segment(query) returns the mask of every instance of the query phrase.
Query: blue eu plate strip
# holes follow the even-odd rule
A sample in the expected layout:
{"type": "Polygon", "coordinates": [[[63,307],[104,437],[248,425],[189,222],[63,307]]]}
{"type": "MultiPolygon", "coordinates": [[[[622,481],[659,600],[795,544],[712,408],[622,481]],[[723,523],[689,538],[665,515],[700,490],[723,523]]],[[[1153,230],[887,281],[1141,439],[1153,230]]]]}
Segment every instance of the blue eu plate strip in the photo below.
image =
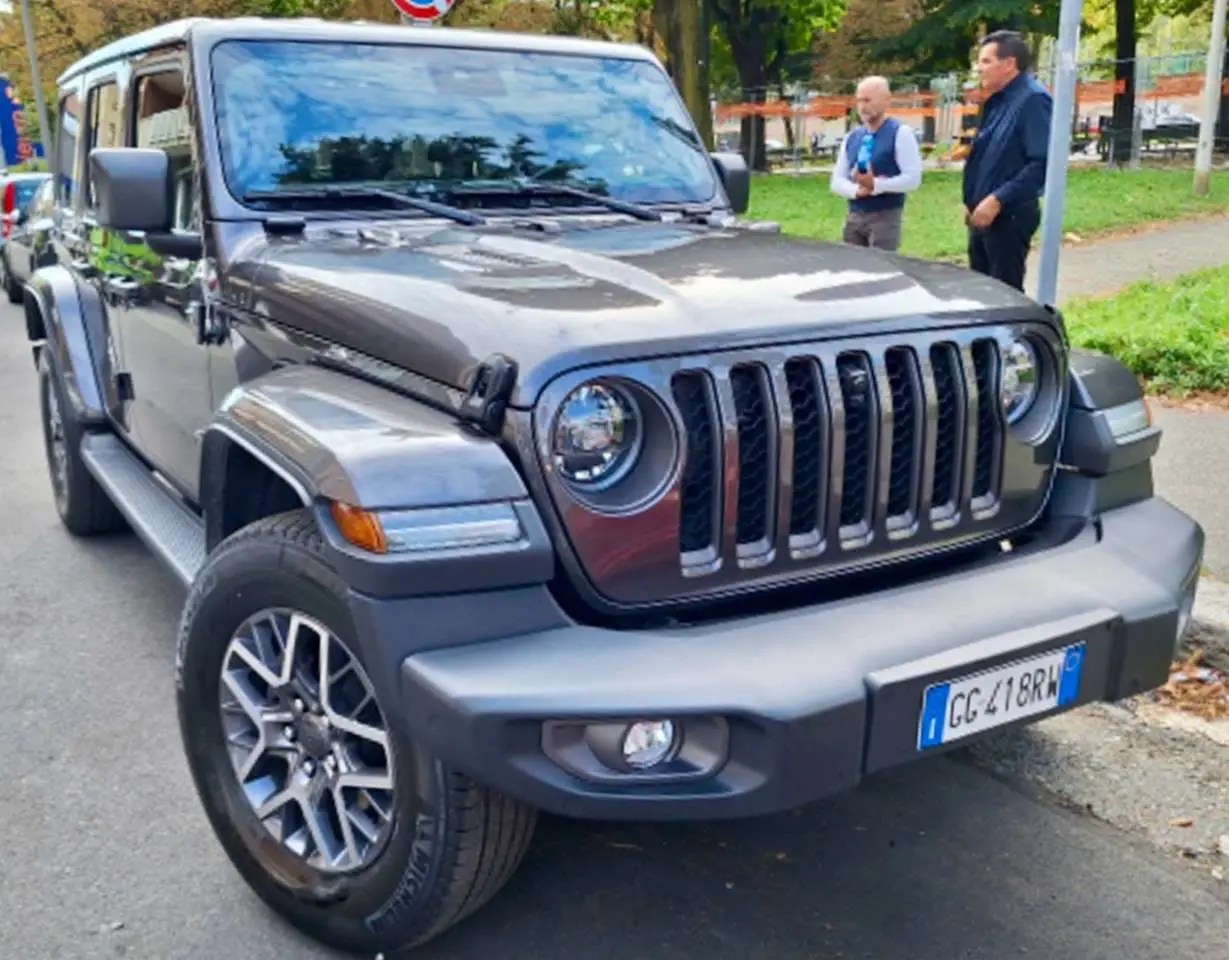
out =
{"type": "Polygon", "coordinates": [[[1067,649],[1059,690],[1058,701],[1059,706],[1066,706],[1075,701],[1078,696],[1083,663],[1085,654],[1085,648],[1082,644],[1067,649]]]}
{"type": "Polygon", "coordinates": [[[950,690],[949,683],[927,689],[925,697],[922,726],[919,742],[919,749],[927,749],[942,744],[945,727],[947,706],[950,690]]]}

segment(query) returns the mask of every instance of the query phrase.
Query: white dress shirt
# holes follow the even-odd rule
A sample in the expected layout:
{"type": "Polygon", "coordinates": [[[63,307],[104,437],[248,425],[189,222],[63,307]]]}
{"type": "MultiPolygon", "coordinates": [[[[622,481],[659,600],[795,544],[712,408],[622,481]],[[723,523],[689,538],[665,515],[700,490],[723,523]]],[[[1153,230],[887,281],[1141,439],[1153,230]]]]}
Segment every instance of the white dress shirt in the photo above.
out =
{"type": "MultiPolygon", "coordinates": [[[[893,177],[875,176],[873,195],[889,193],[908,193],[919,188],[922,180],[923,165],[917,138],[912,128],[901,122],[898,127],[895,145],[895,159],[902,173],[893,177]]],[[[847,161],[847,147],[852,132],[842,139],[831,177],[831,188],[834,193],[849,200],[856,199],[859,187],[851,175],[857,164],[847,161]]]]}

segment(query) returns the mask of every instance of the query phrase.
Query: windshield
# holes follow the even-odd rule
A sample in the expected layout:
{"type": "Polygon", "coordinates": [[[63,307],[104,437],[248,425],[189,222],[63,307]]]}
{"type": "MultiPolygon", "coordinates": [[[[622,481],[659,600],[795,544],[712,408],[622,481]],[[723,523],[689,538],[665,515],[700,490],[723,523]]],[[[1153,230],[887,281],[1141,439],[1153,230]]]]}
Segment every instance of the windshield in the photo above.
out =
{"type": "Polygon", "coordinates": [[[389,44],[228,41],[215,48],[211,62],[226,184],[235,196],[312,184],[366,184],[420,194],[519,182],[563,182],[635,203],[709,203],[716,199],[716,178],[704,148],[667,75],[650,61],[389,44]]]}

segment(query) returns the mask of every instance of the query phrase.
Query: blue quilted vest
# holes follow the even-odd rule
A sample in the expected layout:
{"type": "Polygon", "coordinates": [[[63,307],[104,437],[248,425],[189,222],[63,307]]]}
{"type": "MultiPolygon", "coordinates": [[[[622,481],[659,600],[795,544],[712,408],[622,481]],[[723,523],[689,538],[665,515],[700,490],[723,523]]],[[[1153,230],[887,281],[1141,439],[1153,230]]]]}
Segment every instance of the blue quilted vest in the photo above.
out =
{"type": "MultiPolygon", "coordinates": [[[[871,150],[871,166],[877,177],[895,177],[902,172],[896,160],[895,146],[900,123],[892,118],[887,118],[878,131],[872,134],[863,125],[852,131],[847,142],[845,160],[852,176],[856,174],[855,165],[864,140],[868,137],[873,137],[873,146],[871,150]]],[[[905,194],[891,193],[849,201],[851,209],[858,212],[874,212],[904,207],[905,194]]]]}

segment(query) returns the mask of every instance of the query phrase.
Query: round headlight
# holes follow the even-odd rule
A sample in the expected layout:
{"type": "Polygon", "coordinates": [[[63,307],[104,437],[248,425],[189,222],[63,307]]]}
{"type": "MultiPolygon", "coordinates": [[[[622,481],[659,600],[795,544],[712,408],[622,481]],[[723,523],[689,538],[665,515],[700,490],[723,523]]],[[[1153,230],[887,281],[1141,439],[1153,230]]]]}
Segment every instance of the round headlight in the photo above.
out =
{"type": "Polygon", "coordinates": [[[638,453],[641,433],[641,419],[634,400],[616,388],[598,383],[590,383],[577,388],[562,403],[555,423],[552,451],[555,467],[568,481],[585,486],[605,486],[618,481],[632,466],[638,453]]]}
{"type": "Polygon", "coordinates": [[[1039,386],[1038,357],[1035,348],[1025,340],[1021,339],[1013,342],[1004,353],[1001,392],[1003,410],[1009,424],[1015,424],[1030,410],[1037,397],[1039,386]]]}

